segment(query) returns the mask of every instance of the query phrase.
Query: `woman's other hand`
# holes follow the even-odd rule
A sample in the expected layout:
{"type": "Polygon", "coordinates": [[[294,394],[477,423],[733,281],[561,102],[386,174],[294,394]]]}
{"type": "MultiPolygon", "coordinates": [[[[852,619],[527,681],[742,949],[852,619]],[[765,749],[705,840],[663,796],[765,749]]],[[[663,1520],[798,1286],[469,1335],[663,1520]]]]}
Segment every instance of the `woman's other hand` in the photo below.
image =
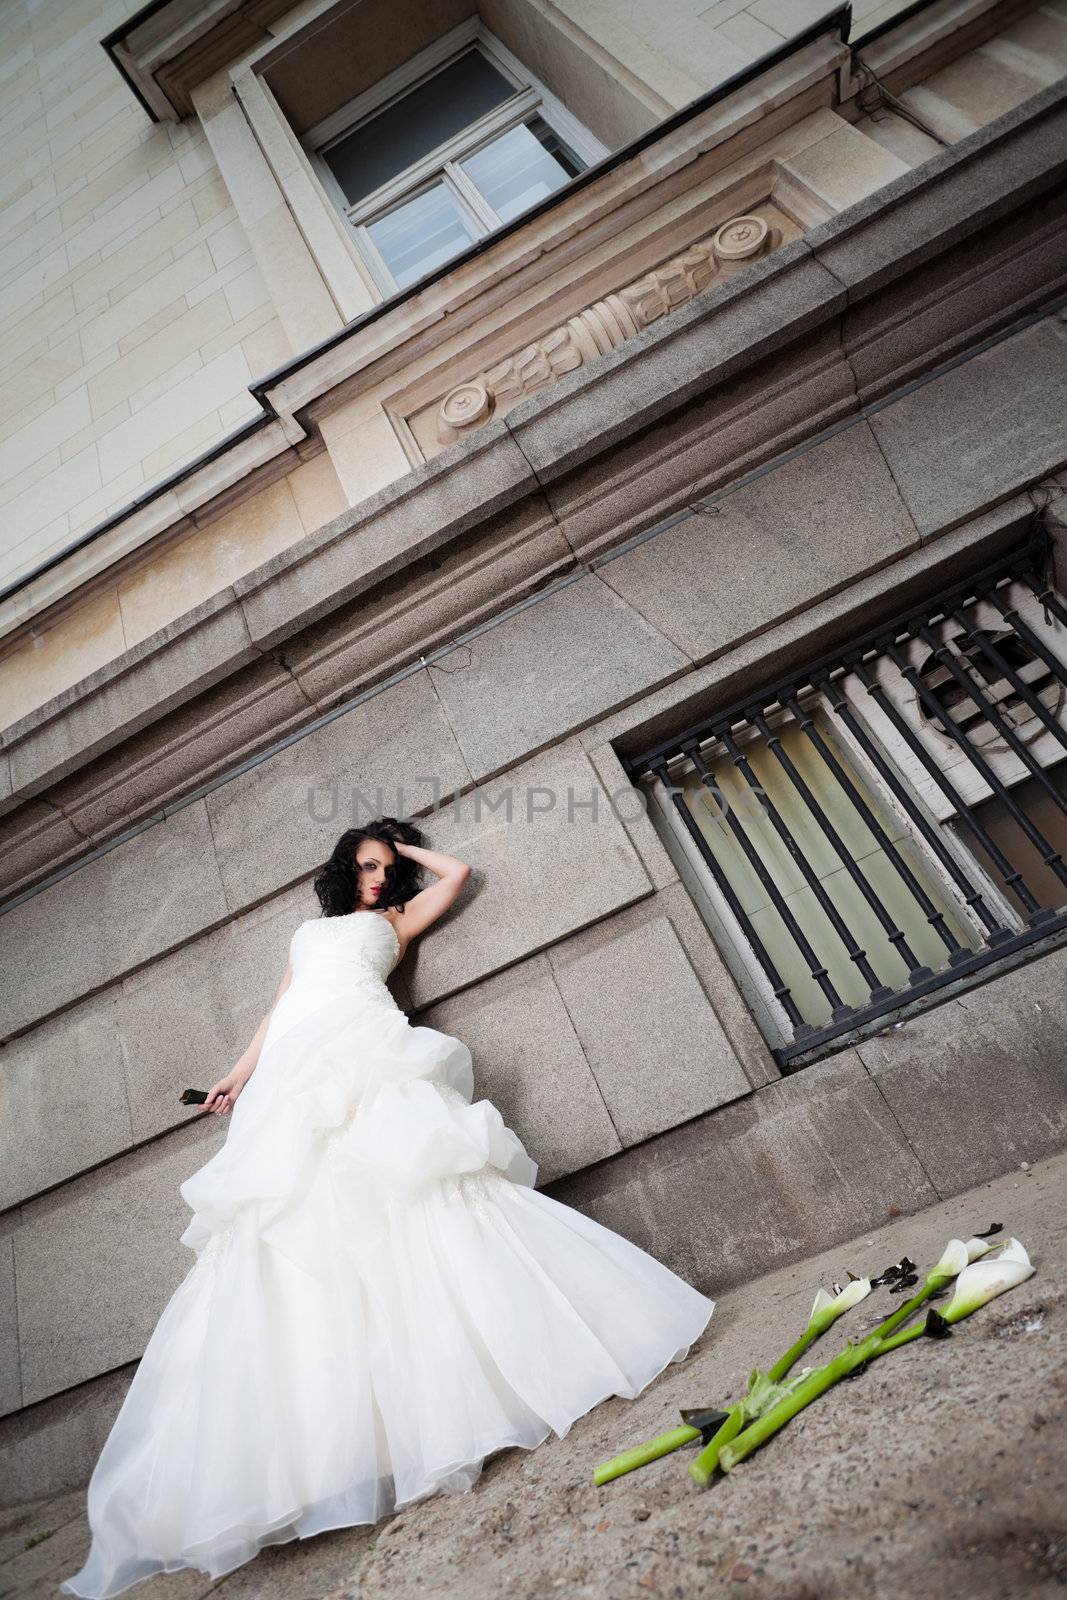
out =
{"type": "Polygon", "coordinates": [[[248,1080],[248,1076],[235,1069],[210,1088],[202,1109],[216,1114],[225,1114],[232,1110],[233,1106],[248,1080]]]}

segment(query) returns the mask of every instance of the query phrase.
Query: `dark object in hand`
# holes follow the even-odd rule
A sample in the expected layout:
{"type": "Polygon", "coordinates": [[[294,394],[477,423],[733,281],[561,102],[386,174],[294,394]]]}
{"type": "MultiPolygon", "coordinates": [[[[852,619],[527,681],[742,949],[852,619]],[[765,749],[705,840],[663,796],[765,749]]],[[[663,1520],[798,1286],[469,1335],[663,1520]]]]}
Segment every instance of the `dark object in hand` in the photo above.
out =
{"type": "Polygon", "coordinates": [[[181,1104],[204,1104],[207,1099],[207,1092],[191,1088],[187,1088],[182,1093],[180,1097],[181,1104]]]}

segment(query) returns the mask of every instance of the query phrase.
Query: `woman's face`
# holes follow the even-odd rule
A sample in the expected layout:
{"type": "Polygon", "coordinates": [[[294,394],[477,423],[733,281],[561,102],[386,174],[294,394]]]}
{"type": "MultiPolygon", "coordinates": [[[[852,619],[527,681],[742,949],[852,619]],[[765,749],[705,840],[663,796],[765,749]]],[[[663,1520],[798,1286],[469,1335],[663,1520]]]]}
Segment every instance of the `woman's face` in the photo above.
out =
{"type": "Polygon", "coordinates": [[[386,882],[386,870],[395,862],[395,852],[386,844],[378,840],[364,839],[359,844],[356,854],[358,904],[363,907],[372,907],[382,902],[386,882]]]}

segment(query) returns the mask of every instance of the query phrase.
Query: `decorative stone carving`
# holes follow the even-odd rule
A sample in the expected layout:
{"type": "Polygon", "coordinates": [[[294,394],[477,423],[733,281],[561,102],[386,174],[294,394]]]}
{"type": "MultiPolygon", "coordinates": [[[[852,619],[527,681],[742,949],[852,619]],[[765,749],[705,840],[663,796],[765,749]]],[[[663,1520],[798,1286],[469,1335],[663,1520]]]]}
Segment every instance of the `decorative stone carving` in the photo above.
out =
{"type": "Polygon", "coordinates": [[[780,233],[759,216],[746,214],[726,221],[712,235],[572,317],[567,322],[487,370],[482,376],[458,385],[447,394],[439,406],[437,429],[442,444],[450,444],[487,420],[497,409],[508,408],[523,398],[554,383],[559,377],[620,346],[628,339],[715,283],[725,281],[757,258],[772,251],[780,241],[780,233]]]}

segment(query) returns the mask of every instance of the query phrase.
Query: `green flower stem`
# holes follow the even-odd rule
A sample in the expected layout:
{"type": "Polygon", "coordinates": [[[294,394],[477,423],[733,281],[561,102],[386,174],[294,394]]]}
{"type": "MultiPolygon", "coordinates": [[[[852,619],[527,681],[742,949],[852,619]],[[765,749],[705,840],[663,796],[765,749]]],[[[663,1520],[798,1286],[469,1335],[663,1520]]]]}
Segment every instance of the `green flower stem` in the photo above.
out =
{"type": "Polygon", "coordinates": [[[788,1373],[796,1362],[825,1329],[814,1323],[809,1325],[805,1332],[769,1371],[768,1375],[772,1382],[780,1382],[788,1373]]]}
{"type": "Polygon", "coordinates": [[[733,1406],[716,1433],[687,1469],[690,1476],[703,1487],[709,1482],[719,1463],[721,1450],[741,1432],[745,1419],[745,1409],[742,1403],[733,1406]]]}
{"type": "Polygon", "coordinates": [[[857,1345],[849,1344],[827,1364],[808,1375],[794,1390],[755,1421],[719,1453],[719,1465],[726,1472],[745,1459],[816,1398],[869,1359],[878,1342],[877,1336],[873,1334],[857,1345]]]}
{"type": "Polygon", "coordinates": [[[666,1433],[622,1453],[595,1467],[593,1476],[595,1485],[601,1485],[663,1456],[702,1436],[700,1429],[686,1425],[681,1425],[666,1433]]]}

